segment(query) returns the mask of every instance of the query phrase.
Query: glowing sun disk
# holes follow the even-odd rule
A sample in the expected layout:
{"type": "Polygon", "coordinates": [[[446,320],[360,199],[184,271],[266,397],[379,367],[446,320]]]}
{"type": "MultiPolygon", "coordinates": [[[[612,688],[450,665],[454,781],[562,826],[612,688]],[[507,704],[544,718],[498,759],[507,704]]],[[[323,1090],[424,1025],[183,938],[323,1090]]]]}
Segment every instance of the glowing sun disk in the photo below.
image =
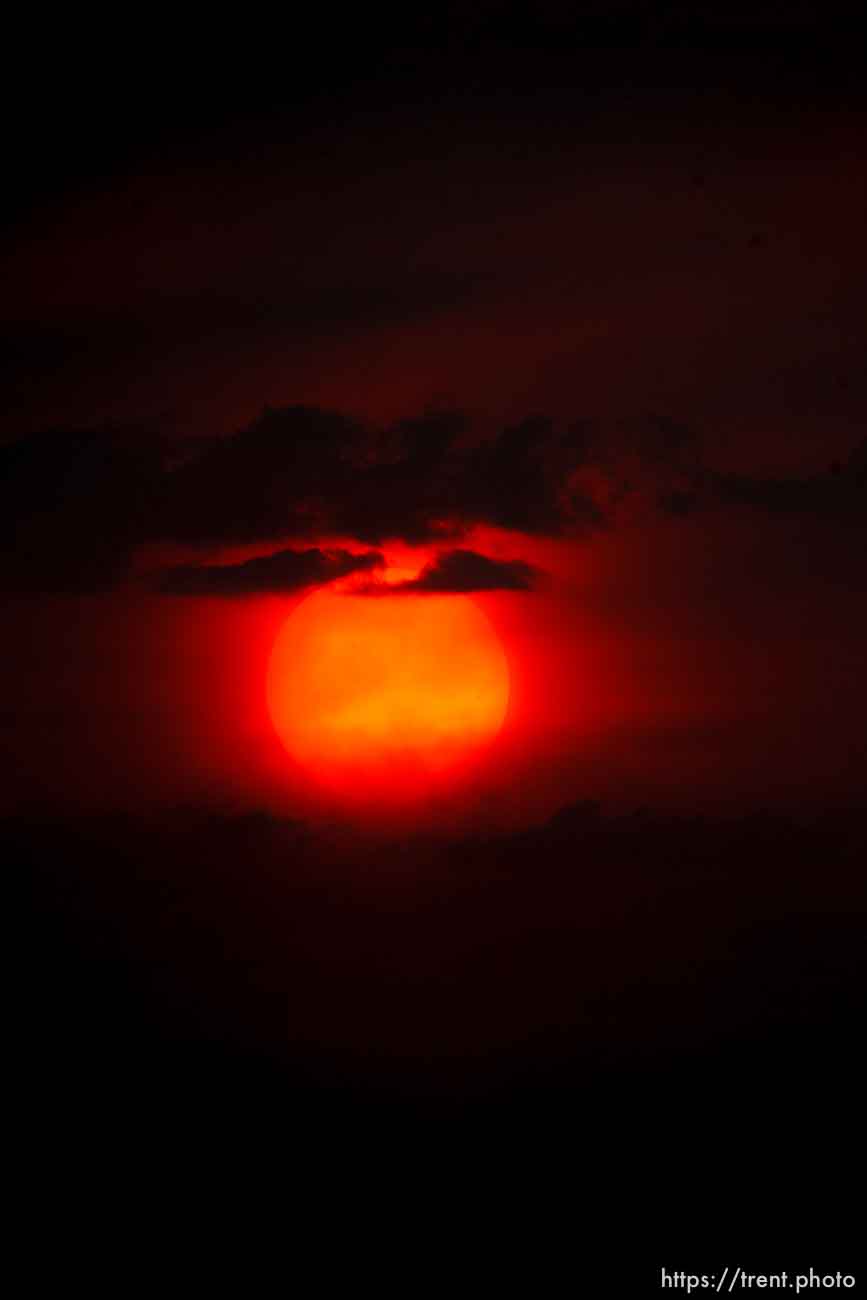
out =
{"type": "Polygon", "coordinates": [[[434,774],[448,769],[497,735],[505,718],[509,695],[509,674],[503,646],[486,616],[470,597],[455,595],[362,596],[319,591],[302,602],[284,624],[274,645],[268,671],[267,694],[271,719],[287,751],[311,772],[327,778],[351,769],[368,777],[379,772],[382,783],[394,783],[396,774],[434,774]]]}

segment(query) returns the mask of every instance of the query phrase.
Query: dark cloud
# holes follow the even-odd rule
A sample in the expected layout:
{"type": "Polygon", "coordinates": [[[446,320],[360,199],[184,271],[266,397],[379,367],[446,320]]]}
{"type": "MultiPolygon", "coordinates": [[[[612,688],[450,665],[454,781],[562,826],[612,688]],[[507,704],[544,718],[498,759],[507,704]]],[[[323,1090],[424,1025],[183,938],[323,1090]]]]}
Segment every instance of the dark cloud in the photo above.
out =
{"type": "Polygon", "coordinates": [[[300,551],[286,550],[233,565],[186,565],[172,568],[163,577],[159,588],[167,594],[229,596],[263,593],[293,592],[309,586],[318,585],[358,572],[369,571],[385,564],[381,554],[374,552],[356,555],[344,550],[326,551],[312,548],[300,551]]]}
{"type": "Polygon", "coordinates": [[[468,549],[456,549],[441,554],[424,568],[417,578],[408,582],[383,588],[390,594],[411,593],[452,593],[501,590],[530,590],[535,584],[539,574],[534,567],[522,561],[498,561],[468,549]]]}
{"type": "Polygon", "coordinates": [[[867,437],[861,441],[847,462],[834,464],[827,473],[801,478],[752,477],[731,474],[713,476],[712,489],[717,499],[725,504],[749,507],[774,515],[818,516],[843,522],[867,523],[867,437]]]}
{"type": "Polygon", "coordinates": [[[306,407],[291,407],[279,410],[266,409],[253,424],[231,437],[205,440],[183,464],[167,476],[159,513],[153,522],[154,533],[166,540],[194,543],[245,543],[330,532],[335,500],[340,503],[358,483],[356,460],[363,459],[368,437],[362,425],[340,414],[306,407]]]}
{"type": "Polygon", "coordinates": [[[735,507],[755,511],[771,517],[823,520],[856,527],[867,523],[867,437],[860,442],[846,462],[836,462],[825,472],[803,477],[757,476],[734,473],[696,472],[692,486],[660,493],[659,503],[664,512],[674,515],[686,515],[707,506],[735,507]]]}
{"type": "Polygon", "coordinates": [[[169,480],[162,514],[156,525],[164,539],[202,544],[252,542],[292,536],[348,536],[375,547],[393,538],[415,544],[455,537],[474,524],[488,524],[533,535],[583,535],[606,525],[605,506],[575,475],[598,460],[606,436],[600,432],[589,440],[584,430],[559,430],[546,418],[527,419],[483,439],[474,436],[468,420],[461,412],[433,411],[379,431],[335,413],[300,406],[267,411],[254,424],[232,437],[211,442],[169,480]]]}
{"type": "MultiPolygon", "coordinates": [[[[266,411],[248,427],[229,437],[192,439],[178,448],[161,438],[125,431],[58,432],[33,436],[0,449],[0,531],[3,586],[26,590],[93,590],[113,585],[125,577],[136,547],[149,542],[171,542],[204,547],[346,537],[374,547],[394,538],[413,544],[456,538],[480,522],[542,535],[587,531],[604,524],[603,510],[569,479],[585,457],[585,450],[546,421],[528,421],[483,440],[473,437],[467,418],[456,412],[431,411],[386,429],[372,428],[337,412],[298,406],[266,411]]],[[[173,580],[194,585],[206,579],[189,573],[173,580]]],[[[245,590],[260,579],[248,572],[238,579],[245,590]]],[[[231,581],[225,574],[206,583],[231,581]]]]}
{"type": "Polygon", "coordinates": [[[0,587],[13,591],[91,592],[107,589],[121,581],[127,572],[135,547],[149,537],[165,479],[167,447],[161,438],[135,431],[67,431],[57,430],[0,447],[0,587]]]}
{"type": "MultiPolygon", "coordinates": [[[[795,515],[860,524],[865,519],[865,443],[846,463],[809,478],[764,478],[718,473],[703,465],[694,431],[660,413],[618,423],[579,421],[561,429],[544,417],[527,419],[482,437],[459,411],[430,411],[387,428],[372,427],[339,412],[296,406],[267,410],[252,424],[229,437],[189,439],[182,445],[138,430],[60,431],[34,436],[0,448],[0,582],[7,591],[85,591],[106,589],[125,579],[137,546],[170,542],[201,547],[349,538],[373,548],[395,539],[411,544],[457,542],[472,527],[485,524],[537,536],[582,538],[615,524],[623,502],[643,498],[669,513],[684,515],[708,506],[750,508],[777,516],[795,515]]],[[[271,558],[217,574],[200,565],[177,572],[171,590],[287,590],[299,585],[294,569],[279,570],[271,558]]],[[[427,590],[527,587],[532,577],[521,569],[468,569],[493,562],[459,551],[426,575],[427,590]]]]}

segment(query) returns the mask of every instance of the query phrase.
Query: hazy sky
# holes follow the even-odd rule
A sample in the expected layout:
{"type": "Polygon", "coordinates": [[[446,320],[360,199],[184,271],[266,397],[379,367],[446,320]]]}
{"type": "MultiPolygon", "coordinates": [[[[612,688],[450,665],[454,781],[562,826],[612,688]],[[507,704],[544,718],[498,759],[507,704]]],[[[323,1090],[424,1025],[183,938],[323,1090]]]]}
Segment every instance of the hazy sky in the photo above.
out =
{"type": "Polygon", "coordinates": [[[845,12],[814,18],[802,10],[665,6],[655,20],[628,4],[517,10],[490,4],[389,30],[372,18],[363,40],[335,42],[311,19],[287,55],[188,70],[179,45],[163,50],[151,75],[141,59],[81,73],[57,59],[20,122],[10,163],[13,194],[1,249],[5,586],[11,592],[3,724],[10,754],[6,799],[136,803],[201,797],[292,805],[292,783],[263,711],[260,688],[269,640],[298,596],[337,571],[304,556],[322,547],[357,553],[415,546],[417,567],[460,548],[536,571],[529,589],[478,593],[512,655],[516,709],[485,783],[518,792],[508,806],[535,812],[586,793],[631,802],[846,801],[863,789],[864,368],[863,97],[847,52],[845,12]],[[300,554],[212,590],[198,568],[283,550],[300,554]]]}

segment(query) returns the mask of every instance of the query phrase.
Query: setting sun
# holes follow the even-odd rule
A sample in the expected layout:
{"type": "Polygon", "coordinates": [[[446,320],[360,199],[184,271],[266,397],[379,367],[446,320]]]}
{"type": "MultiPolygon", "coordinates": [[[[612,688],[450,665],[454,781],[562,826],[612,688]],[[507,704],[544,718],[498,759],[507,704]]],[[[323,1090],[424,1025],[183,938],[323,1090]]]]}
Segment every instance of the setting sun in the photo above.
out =
{"type": "Polygon", "coordinates": [[[488,618],[471,598],[460,595],[423,595],[365,596],[320,592],[305,599],[283,625],[272,652],[267,681],[268,707],[276,730],[290,755],[317,777],[331,783],[352,775],[376,786],[376,795],[401,797],[422,782],[452,768],[495,737],[504,723],[509,698],[509,673],[504,649],[488,618]]]}

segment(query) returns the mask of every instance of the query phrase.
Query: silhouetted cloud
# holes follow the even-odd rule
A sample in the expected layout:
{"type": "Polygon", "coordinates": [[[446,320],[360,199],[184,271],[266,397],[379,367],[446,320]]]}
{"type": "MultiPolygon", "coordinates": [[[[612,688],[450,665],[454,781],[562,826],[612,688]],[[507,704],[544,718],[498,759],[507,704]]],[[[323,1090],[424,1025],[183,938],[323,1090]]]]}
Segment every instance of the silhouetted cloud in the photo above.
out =
{"type": "Polygon", "coordinates": [[[344,550],[328,551],[312,548],[300,551],[285,550],[232,565],[184,565],[168,570],[161,580],[160,589],[167,594],[186,595],[236,596],[249,594],[290,592],[382,566],[385,562],[381,554],[374,552],[356,555],[344,550]]]}
{"type": "MultiPolygon", "coordinates": [[[[524,420],[482,437],[460,411],[430,411],[388,427],[373,427],[335,411],[298,406],[266,411],[232,437],[190,439],[182,445],[140,430],[54,431],[0,447],[0,585],[8,591],[102,591],[125,580],[137,546],[165,542],[202,547],[300,542],[301,548],[325,539],[350,539],[372,548],[397,539],[410,545],[457,542],[480,523],[533,536],[586,538],[615,524],[623,503],[639,496],[669,514],[685,515],[708,506],[750,508],[770,514],[863,523],[867,490],[864,443],[845,464],[810,478],[765,478],[718,473],[703,464],[694,431],[660,413],[622,422],[578,421],[562,429],[543,417],[524,420]]],[[[222,591],[289,590],[307,583],[306,571],[298,581],[292,558],[282,572],[272,557],[216,572],[207,564],[179,570],[165,589],[222,591]]],[[[419,579],[419,590],[526,589],[532,575],[514,565],[494,570],[484,556],[470,562],[459,548],[419,579]]],[[[340,576],[328,561],[321,579],[313,568],[310,583],[340,576]]]]}
{"type": "Polygon", "coordinates": [[[472,550],[457,549],[440,554],[424,568],[417,578],[404,583],[383,587],[388,594],[412,593],[454,593],[501,590],[530,590],[534,585],[539,573],[534,567],[521,561],[503,561],[492,559],[472,550]]]}
{"type": "MultiPolygon", "coordinates": [[[[393,538],[413,545],[456,538],[481,522],[541,535],[583,533],[605,524],[603,510],[571,477],[586,455],[583,447],[545,421],[527,421],[481,441],[473,437],[467,418],[458,412],[429,412],[387,428],[369,427],[338,412],[298,406],[266,412],[231,437],[194,439],[178,447],[142,431],[57,431],[27,438],[0,449],[0,581],[7,590],[78,591],[105,589],[125,579],[137,545],[166,541],[201,547],[349,538],[374,548],[393,538]]],[[[196,585],[205,579],[188,573],[173,580],[196,585]]],[[[246,591],[250,570],[240,580],[246,591]]],[[[213,581],[230,583],[225,573],[213,581]]]]}
{"type": "Polygon", "coordinates": [[[733,474],[714,476],[712,489],[716,499],[726,504],[749,507],[774,515],[818,516],[850,522],[867,523],[867,438],[864,438],[845,464],[836,464],[826,473],[803,478],[752,477],[733,474]]]}
{"type": "Polygon", "coordinates": [[[867,524],[867,437],[859,444],[845,463],[835,463],[828,471],[804,477],[754,476],[738,473],[718,473],[711,470],[696,474],[692,485],[659,493],[659,506],[670,515],[686,515],[707,506],[737,507],[756,511],[772,517],[794,517],[819,519],[857,525],[867,524]]]}
{"type": "Polygon", "coordinates": [[[585,536],[609,525],[612,504],[634,488],[636,465],[656,481],[673,470],[679,475],[693,451],[694,434],[675,422],[657,415],[615,428],[581,423],[562,429],[544,417],[522,420],[486,437],[476,437],[464,413],[434,410],[384,429],[371,428],[339,414],[304,406],[270,410],[237,435],[202,444],[196,455],[169,476],[157,528],[163,539],[198,544],[252,542],[292,537],[351,537],[374,547],[394,538],[413,544],[457,538],[474,525],[486,524],[538,536],[585,536]]]}

